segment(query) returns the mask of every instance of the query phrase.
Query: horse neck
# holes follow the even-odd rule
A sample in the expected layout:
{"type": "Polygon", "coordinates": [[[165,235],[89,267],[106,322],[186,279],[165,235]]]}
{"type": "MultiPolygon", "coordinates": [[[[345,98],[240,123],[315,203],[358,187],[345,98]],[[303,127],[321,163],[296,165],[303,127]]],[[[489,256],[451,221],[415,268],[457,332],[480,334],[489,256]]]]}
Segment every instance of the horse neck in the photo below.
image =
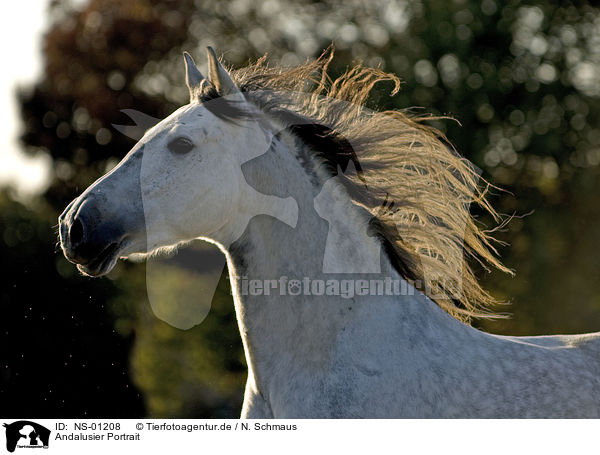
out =
{"type": "MultiPolygon", "coordinates": [[[[241,237],[226,248],[237,315],[250,372],[258,384],[273,375],[272,365],[285,365],[286,361],[303,364],[305,368],[324,369],[329,367],[340,334],[347,328],[363,324],[357,318],[369,319],[379,318],[366,303],[394,300],[394,311],[401,311],[413,320],[403,332],[406,337],[412,337],[410,330],[419,330],[419,326],[429,325],[416,320],[429,317],[427,311],[436,313],[437,306],[418,294],[391,297],[371,296],[347,299],[337,296],[315,295],[289,295],[289,283],[295,279],[304,283],[307,278],[313,280],[353,280],[386,277],[396,280],[402,280],[382,250],[379,239],[369,235],[368,228],[370,215],[352,202],[342,187],[330,179],[314,160],[310,166],[301,158],[314,155],[290,135],[282,134],[276,146],[245,171],[247,182],[260,186],[260,180],[265,178],[264,168],[270,168],[268,183],[271,194],[278,193],[280,198],[291,194],[299,207],[295,229],[284,222],[289,216],[287,205],[274,203],[268,216],[259,215],[251,218],[241,237]],[[374,266],[381,270],[374,276],[374,266]],[[269,293],[265,289],[265,282],[270,286],[269,293]],[[263,288],[257,291],[256,284],[263,288]]],[[[265,208],[247,208],[242,209],[261,214],[265,208]]],[[[243,214],[241,223],[245,225],[249,214],[243,214]]]]}

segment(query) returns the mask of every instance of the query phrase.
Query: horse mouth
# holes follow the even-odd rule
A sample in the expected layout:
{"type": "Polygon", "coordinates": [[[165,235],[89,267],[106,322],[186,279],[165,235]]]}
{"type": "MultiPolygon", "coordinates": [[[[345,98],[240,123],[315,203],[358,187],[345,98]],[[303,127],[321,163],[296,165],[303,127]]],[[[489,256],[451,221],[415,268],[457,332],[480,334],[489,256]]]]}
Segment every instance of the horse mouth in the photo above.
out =
{"type": "Polygon", "coordinates": [[[92,277],[98,277],[109,273],[114,267],[118,259],[121,243],[113,242],[105,248],[92,260],[84,265],[79,263],[77,267],[82,274],[92,277]]]}

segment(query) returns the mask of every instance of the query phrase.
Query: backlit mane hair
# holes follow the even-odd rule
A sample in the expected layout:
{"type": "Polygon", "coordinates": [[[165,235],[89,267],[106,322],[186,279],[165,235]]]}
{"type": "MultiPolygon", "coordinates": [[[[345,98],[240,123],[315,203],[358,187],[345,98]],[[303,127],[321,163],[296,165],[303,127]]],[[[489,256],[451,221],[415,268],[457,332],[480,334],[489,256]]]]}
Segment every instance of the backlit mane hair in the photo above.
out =
{"type": "MultiPolygon", "coordinates": [[[[399,90],[400,82],[397,77],[378,69],[355,66],[333,81],[327,71],[333,55],[331,48],[318,59],[291,68],[269,67],[264,56],[251,66],[231,72],[232,77],[247,99],[268,115],[287,123],[305,142],[328,146],[320,148],[313,145],[314,153],[320,154],[335,175],[339,166],[345,171],[349,162],[353,161],[356,172],[347,172],[342,179],[353,201],[367,209],[373,216],[371,227],[373,235],[378,235],[391,262],[402,275],[424,291],[442,308],[456,318],[467,321],[472,317],[499,317],[490,310],[497,302],[479,283],[467,259],[474,260],[487,269],[493,268],[510,273],[499,261],[489,232],[479,227],[468,210],[473,202],[497,222],[501,219],[485,197],[490,184],[478,185],[480,178],[473,166],[450,146],[441,132],[423,123],[433,117],[417,117],[401,111],[370,112],[365,104],[375,83],[389,81],[394,84],[393,94],[399,90]]],[[[215,99],[214,88],[207,86],[205,93],[199,99],[215,99]]],[[[222,111],[224,115],[234,116],[232,109],[222,111]]]]}

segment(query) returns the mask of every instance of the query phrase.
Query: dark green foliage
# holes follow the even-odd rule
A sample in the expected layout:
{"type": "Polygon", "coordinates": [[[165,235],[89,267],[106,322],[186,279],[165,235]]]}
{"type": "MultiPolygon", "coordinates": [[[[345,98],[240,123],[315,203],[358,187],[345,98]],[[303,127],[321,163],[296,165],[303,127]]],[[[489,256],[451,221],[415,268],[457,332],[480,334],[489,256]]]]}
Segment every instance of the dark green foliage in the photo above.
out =
{"type": "Polygon", "coordinates": [[[128,351],[133,341],[133,334],[124,338],[116,332],[105,302],[117,293],[115,287],[110,280],[96,281],[80,276],[64,258],[56,253],[56,238],[49,209],[40,203],[28,208],[9,199],[5,192],[0,192],[0,269],[2,273],[0,295],[2,314],[0,321],[0,389],[1,413],[4,417],[25,415],[41,418],[72,417],[131,417],[144,415],[142,397],[133,385],[129,372],[128,351]]]}

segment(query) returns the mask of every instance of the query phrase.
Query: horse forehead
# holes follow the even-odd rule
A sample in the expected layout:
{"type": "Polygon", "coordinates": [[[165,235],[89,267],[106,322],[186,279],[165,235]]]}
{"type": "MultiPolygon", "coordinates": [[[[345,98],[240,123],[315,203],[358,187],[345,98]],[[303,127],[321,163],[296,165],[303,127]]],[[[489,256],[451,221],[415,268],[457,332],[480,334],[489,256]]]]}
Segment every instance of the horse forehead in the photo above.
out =
{"type": "Polygon", "coordinates": [[[205,132],[210,129],[223,131],[226,127],[226,123],[214,115],[201,104],[188,104],[178,109],[169,116],[156,125],[155,127],[148,131],[148,139],[165,134],[169,134],[175,131],[181,132],[202,131],[197,127],[201,127],[205,132]]]}

